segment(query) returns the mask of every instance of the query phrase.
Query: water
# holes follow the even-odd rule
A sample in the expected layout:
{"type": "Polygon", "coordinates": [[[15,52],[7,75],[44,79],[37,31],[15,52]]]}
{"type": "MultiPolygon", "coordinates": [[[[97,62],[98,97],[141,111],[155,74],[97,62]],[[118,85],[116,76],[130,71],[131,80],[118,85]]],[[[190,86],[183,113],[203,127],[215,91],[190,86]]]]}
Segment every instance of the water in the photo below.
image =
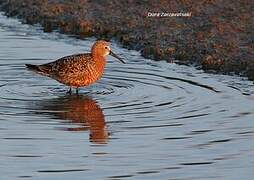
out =
{"type": "Polygon", "coordinates": [[[69,96],[64,93],[69,89],[51,79],[37,75],[25,69],[24,64],[29,63],[38,64],[48,62],[63,56],[88,50],[95,39],[80,40],[55,33],[47,34],[42,32],[39,26],[33,26],[23,25],[15,19],[8,19],[1,15],[0,20],[0,160],[1,179],[108,179],[252,179],[254,175],[254,120],[254,90],[253,83],[238,77],[206,74],[191,67],[168,64],[164,62],[155,62],[142,58],[138,52],[125,50],[113,43],[113,50],[126,59],[127,64],[121,64],[110,57],[105,74],[99,82],[87,88],[83,88],[80,95],[69,96]]]}

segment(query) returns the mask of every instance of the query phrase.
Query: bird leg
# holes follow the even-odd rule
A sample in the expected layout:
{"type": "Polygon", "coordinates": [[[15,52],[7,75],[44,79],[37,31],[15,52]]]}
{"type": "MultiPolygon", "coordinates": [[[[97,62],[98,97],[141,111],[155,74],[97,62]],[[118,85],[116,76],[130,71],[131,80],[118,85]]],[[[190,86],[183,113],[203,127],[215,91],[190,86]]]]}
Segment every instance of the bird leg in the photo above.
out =
{"type": "Polygon", "coordinates": [[[72,88],[70,86],[70,88],[67,92],[67,94],[71,95],[72,93],[72,88]]]}
{"type": "Polygon", "coordinates": [[[76,90],[76,94],[78,94],[79,88],[77,86],[76,90]]]}

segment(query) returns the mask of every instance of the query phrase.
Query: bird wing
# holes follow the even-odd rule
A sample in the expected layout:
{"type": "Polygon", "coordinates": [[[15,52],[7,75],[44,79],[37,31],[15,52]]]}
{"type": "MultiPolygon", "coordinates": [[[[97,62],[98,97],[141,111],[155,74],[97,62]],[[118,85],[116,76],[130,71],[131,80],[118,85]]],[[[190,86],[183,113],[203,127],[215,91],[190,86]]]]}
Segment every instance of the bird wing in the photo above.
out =
{"type": "Polygon", "coordinates": [[[50,76],[58,76],[56,77],[67,75],[76,74],[76,73],[84,71],[87,67],[90,62],[92,62],[92,58],[91,54],[74,54],[76,55],[66,56],[61,58],[53,62],[45,64],[39,66],[40,70],[49,75],[50,76]]]}

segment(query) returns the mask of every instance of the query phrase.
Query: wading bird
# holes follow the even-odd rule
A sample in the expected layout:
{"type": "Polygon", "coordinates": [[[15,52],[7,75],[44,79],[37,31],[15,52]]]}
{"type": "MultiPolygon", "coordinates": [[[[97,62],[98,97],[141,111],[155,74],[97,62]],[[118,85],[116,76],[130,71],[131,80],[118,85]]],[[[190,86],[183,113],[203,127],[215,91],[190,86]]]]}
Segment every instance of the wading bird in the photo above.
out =
{"type": "Polygon", "coordinates": [[[106,55],[110,55],[118,59],[120,62],[125,63],[120,57],[113,53],[108,42],[100,40],[93,44],[91,49],[91,53],[85,53],[72,55],[63,57],[53,62],[48,63],[40,65],[26,64],[26,67],[30,70],[42,75],[47,76],[58,81],[59,82],[66,85],[70,87],[68,93],[71,94],[72,92],[72,87],[76,88],[76,93],[78,93],[78,88],[90,85],[94,83],[102,77],[105,68],[106,62],[106,55]]]}

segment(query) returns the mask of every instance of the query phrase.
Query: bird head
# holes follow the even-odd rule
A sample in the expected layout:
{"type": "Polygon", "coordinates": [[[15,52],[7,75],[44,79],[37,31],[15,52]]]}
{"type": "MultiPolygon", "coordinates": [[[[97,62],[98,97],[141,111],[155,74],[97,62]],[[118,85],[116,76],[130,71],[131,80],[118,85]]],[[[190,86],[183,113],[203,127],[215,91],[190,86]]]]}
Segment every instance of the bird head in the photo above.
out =
{"type": "Polygon", "coordinates": [[[92,54],[96,56],[100,56],[105,57],[108,55],[110,55],[119,60],[120,62],[125,63],[122,59],[111,50],[110,43],[103,40],[100,40],[96,42],[92,47],[92,54]]]}

